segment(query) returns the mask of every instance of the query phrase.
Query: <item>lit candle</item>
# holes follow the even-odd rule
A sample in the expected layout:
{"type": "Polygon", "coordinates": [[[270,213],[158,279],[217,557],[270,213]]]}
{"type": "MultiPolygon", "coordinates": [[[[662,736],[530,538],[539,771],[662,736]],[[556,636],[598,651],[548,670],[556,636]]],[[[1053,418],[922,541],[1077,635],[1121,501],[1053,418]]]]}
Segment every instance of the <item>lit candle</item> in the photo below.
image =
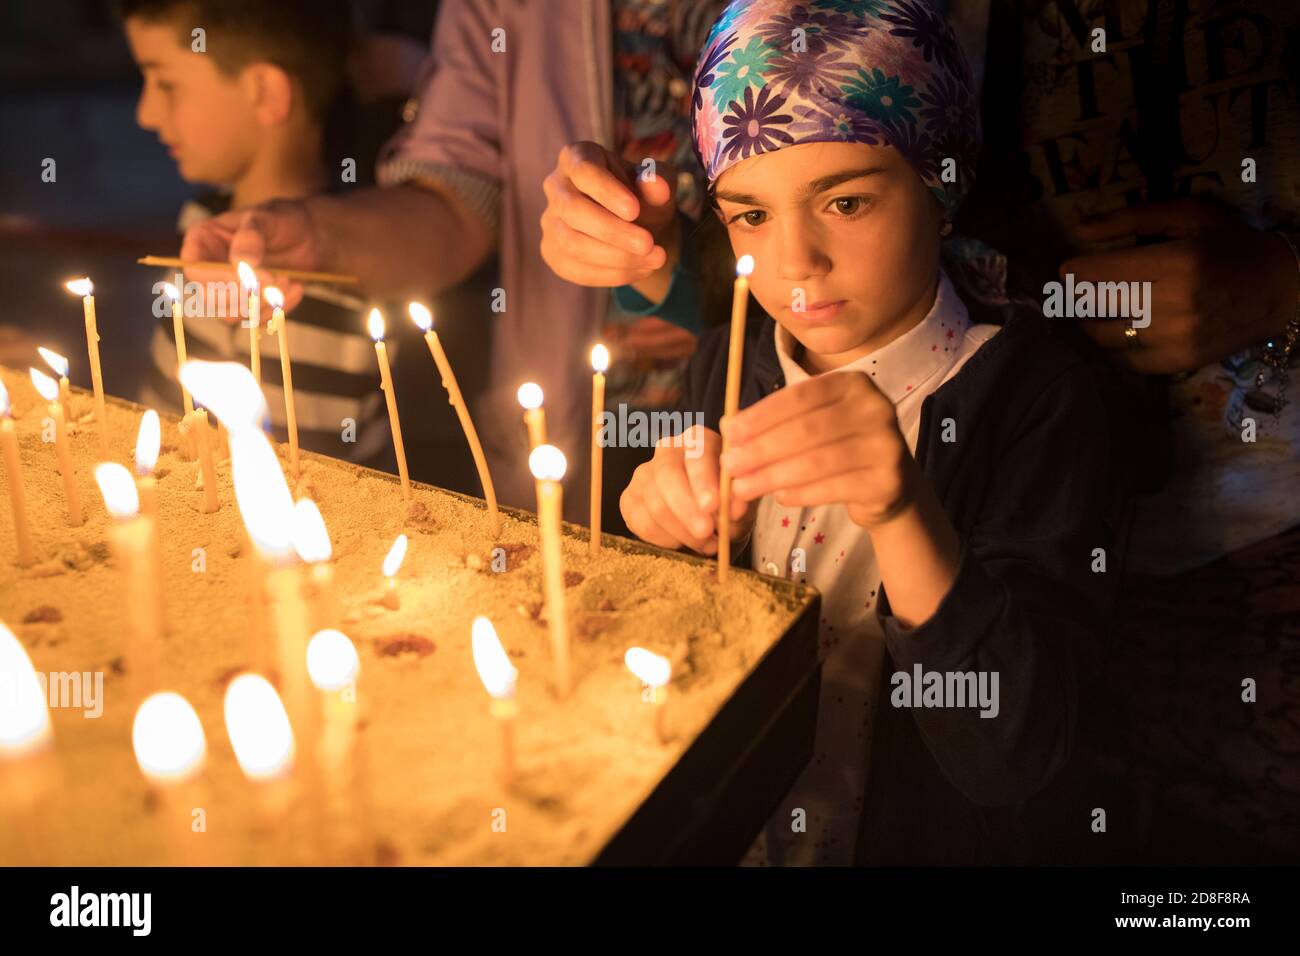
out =
{"type": "Polygon", "coordinates": [[[37,351],[46,363],[59,377],[58,383],[59,387],[59,400],[66,410],[70,410],[70,389],[68,376],[69,370],[69,362],[66,357],[44,347],[38,347],[37,351]]]}
{"type": "Polygon", "coordinates": [[[378,308],[373,308],[369,316],[369,332],[374,341],[381,374],[381,387],[385,395],[401,484],[403,497],[409,499],[410,495],[409,479],[399,419],[388,356],[384,340],[385,328],[383,317],[378,308]]]}
{"type": "Polygon", "coordinates": [[[107,420],[99,348],[99,338],[93,293],[93,284],[88,277],[69,281],[64,285],[71,293],[83,296],[83,307],[94,396],[96,417],[98,421],[101,446],[101,457],[106,460],[110,457],[107,420]]]}
{"type": "MultiPolygon", "coordinates": [[[[232,476],[236,501],[254,549],[269,568],[266,578],[267,590],[271,596],[277,639],[279,676],[287,707],[303,744],[304,772],[312,771],[315,724],[305,663],[306,646],[309,630],[307,606],[303,600],[298,576],[289,564],[293,558],[294,503],[274,449],[261,429],[244,426],[230,428],[232,476]]],[[[202,401],[203,395],[196,391],[196,398],[202,401]]]]}
{"type": "MultiPolygon", "coordinates": [[[[736,265],[737,277],[734,284],[730,331],[724,414],[728,420],[738,414],[746,312],[748,305],[748,276],[752,273],[754,261],[751,255],[742,255],[736,265]]],[[[729,469],[724,465],[720,469],[718,527],[718,567],[717,574],[719,582],[726,582],[730,568],[731,526],[731,478],[729,469]]],[[[728,451],[729,443],[724,433],[722,440],[722,453],[728,451]]]]}
{"type": "MultiPolygon", "coordinates": [[[[151,530],[151,561],[156,572],[161,576],[162,562],[161,533],[157,494],[157,482],[153,474],[160,448],[160,420],[156,411],[149,409],[142,416],[135,449],[136,481],[140,512],[149,522],[151,530]]],[[[159,586],[157,593],[159,602],[158,619],[163,622],[162,592],[159,586]]]]}
{"type": "Polygon", "coordinates": [[[148,408],[141,418],[135,449],[136,484],[140,500],[140,510],[142,514],[157,518],[157,509],[156,481],[153,474],[160,448],[160,421],[157,411],[148,408]]]}
{"type": "MultiPolygon", "coordinates": [[[[206,410],[210,410],[220,425],[261,430],[268,413],[264,395],[248,369],[236,362],[214,362],[191,360],[182,367],[180,375],[183,384],[205,409],[202,416],[204,422],[208,422],[206,410]]],[[[215,472],[210,466],[204,471],[205,497],[206,503],[209,471],[213,477],[211,507],[203,510],[216,510],[215,472]]],[[[206,423],[198,432],[201,442],[206,439],[215,445],[220,431],[214,433],[206,423]]],[[[215,455],[210,444],[209,459],[215,455]]]]}
{"type": "Polygon", "coordinates": [[[51,816],[48,800],[58,793],[57,769],[52,754],[52,729],[48,711],[46,690],[23,645],[4,624],[0,621],[0,676],[5,684],[0,691],[0,814],[7,823],[3,831],[15,833],[26,858],[15,862],[33,864],[50,862],[50,848],[45,820],[51,816]]]}
{"type": "Polygon", "coordinates": [[[560,483],[566,469],[565,455],[555,446],[543,444],[534,449],[529,458],[530,469],[536,480],[538,503],[538,521],[541,540],[547,611],[557,694],[563,698],[570,690],[569,638],[565,606],[564,576],[562,556],[562,489],[560,483]]]}
{"type": "Polygon", "coordinates": [[[354,797],[358,786],[365,788],[365,781],[359,778],[356,755],[356,730],[359,708],[357,689],[360,661],[355,647],[348,637],[338,630],[324,629],[313,635],[307,647],[307,670],[320,698],[322,729],[318,751],[326,802],[332,813],[331,826],[325,829],[326,836],[339,850],[351,843],[353,847],[368,848],[374,844],[369,838],[368,815],[354,797]]]}
{"type": "Polygon", "coordinates": [[[153,520],[140,514],[138,492],[128,470],[118,463],[101,463],[95,467],[95,478],[110,516],[118,520],[109,531],[113,553],[125,576],[125,595],[132,621],[132,626],[127,661],[133,687],[132,699],[141,699],[146,689],[156,684],[158,661],[161,655],[162,632],[160,578],[153,560],[153,520]]]}
{"type": "Polygon", "coordinates": [[[206,742],[201,723],[192,705],[182,696],[173,692],[161,692],[150,695],[137,709],[132,730],[133,746],[138,766],[150,785],[156,805],[155,816],[160,819],[168,854],[175,865],[208,865],[206,829],[196,831],[193,825],[195,810],[206,807],[208,791],[201,778],[206,756],[206,742]]]}
{"type": "Polygon", "coordinates": [[[605,393],[605,373],[609,364],[609,352],[603,344],[597,344],[591,351],[591,360],[594,371],[593,379],[591,447],[590,524],[590,548],[592,555],[601,551],[601,523],[603,450],[600,439],[605,393]]]}
{"type": "Polygon", "coordinates": [[[441,376],[442,383],[448,394],[449,402],[456,411],[474,459],[491,517],[491,533],[494,538],[500,533],[500,518],[495,491],[484,454],[467,406],[460,391],[456,378],[436,332],[433,328],[433,315],[427,307],[417,302],[411,302],[408,306],[408,313],[417,326],[424,332],[424,337],[441,376]]]}
{"type": "Polygon", "coordinates": [[[216,437],[214,429],[210,425],[207,408],[196,407],[195,411],[186,417],[186,426],[190,434],[196,436],[201,479],[203,484],[203,497],[201,508],[202,513],[210,513],[216,511],[219,506],[216,491],[216,477],[213,448],[216,437]]]}
{"type": "Polygon", "coordinates": [[[265,678],[257,674],[245,673],[235,677],[227,687],[223,707],[226,732],[241,770],[252,786],[255,813],[261,828],[270,830],[270,836],[265,840],[268,862],[284,864],[281,855],[293,842],[281,824],[294,795],[292,775],[296,750],[293,730],[284,706],[274,688],[265,678]]]}
{"type": "Polygon", "coordinates": [[[671,665],[669,660],[640,647],[631,647],[625,654],[625,664],[632,672],[650,691],[650,701],[654,708],[654,721],[656,736],[662,744],[668,740],[665,712],[667,692],[666,688],[671,675],[671,665]]]}
{"type": "Polygon", "coordinates": [[[80,526],[82,522],[81,508],[67,432],[64,407],[58,400],[58,385],[52,378],[33,368],[29,369],[32,381],[37,391],[49,402],[48,411],[55,424],[55,438],[56,454],[63,480],[69,523],[74,526],[80,526]]]}
{"type": "Polygon", "coordinates": [[[237,270],[242,288],[246,291],[249,315],[248,322],[249,334],[250,368],[256,384],[261,385],[260,338],[260,304],[259,287],[255,272],[245,261],[240,261],[237,266],[237,270]]]}
{"type": "MultiPolygon", "coordinates": [[[[187,363],[187,355],[184,324],[183,323],[183,306],[180,293],[175,285],[164,282],[163,287],[166,295],[172,303],[173,326],[177,358],[178,377],[179,369],[187,363]]],[[[187,388],[182,384],[181,389],[184,414],[188,416],[194,409],[192,398],[187,388]]]]}
{"type": "Polygon", "coordinates": [[[528,382],[520,386],[517,392],[518,403],[524,408],[524,420],[528,430],[530,452],[546,442],[546,427],[542,389],[536,383],[528,382]]]}
{"type": "Polygon", "coordinates": [[[338,606],[338,599],[333,586],[333,576],[331,563],[332,547],[324,521],[316,504],[307,497],[295,502],[292,535],[294,549],[300,559],[309,565],[313,618],[317,626],[335,624],[341,615],[338,606]]]}
{"type": "Polygon", "coordinates": [[[3,459],[16,537],[16,564],[25,567],[33,562],[34,554],[25,502],[25,493],[18,442],[11,416],[11,410],[8,392],[0,381],[0,455],[3,459]]]}
{"type": "Polygon", "coordinates": [[[490,620],[483,616],[477,616],[472,623],[472,650],[474,662],[480,679],[491,698],[490,713],[499,725],[501,758],[500,773],[502,785],[508,788],[514,783],[515,771],[514,725],[518,710],[515,694],[517,671],[511,663],[490,620]]]}
{"type": "Polygon", "coordinates": [[[400,607],[400,601],[395,586],[395,575],[400,568],[406,555],[408,544],[408,540],[406,534],[399,534],[392,545],[383,562],[382,569],[386,582],[383,594],[378,603],[395,610],[400,607]]]}
{"type": "Polygon", "coordinates": [[[292,379],[292,373],[287,335],[287,322],[283,309],[283,295],[277,287],[272,286],[265,289],[265,297],[273,310],[269,331],[276,333],[280,358],[286,413],[286,419],[290,448],[290,457],[292,472],[295,479],[301,475],[299,456],[299,442],[292,379]]]}

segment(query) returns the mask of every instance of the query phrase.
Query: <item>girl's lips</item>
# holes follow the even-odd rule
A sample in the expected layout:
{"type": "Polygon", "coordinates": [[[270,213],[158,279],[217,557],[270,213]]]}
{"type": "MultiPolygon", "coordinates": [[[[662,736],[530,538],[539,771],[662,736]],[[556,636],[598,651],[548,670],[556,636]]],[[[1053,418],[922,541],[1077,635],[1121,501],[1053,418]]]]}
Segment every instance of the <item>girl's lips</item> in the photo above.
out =
{"type": "Polygon", "coordinates": [[[795,311],[791,306],[785,306],[786,310],[799,320],[812,323],[823,323],[831,321],[842,311],[847,304],[847,300],[835,300],[807,305],[802,311],[795,311]]]}

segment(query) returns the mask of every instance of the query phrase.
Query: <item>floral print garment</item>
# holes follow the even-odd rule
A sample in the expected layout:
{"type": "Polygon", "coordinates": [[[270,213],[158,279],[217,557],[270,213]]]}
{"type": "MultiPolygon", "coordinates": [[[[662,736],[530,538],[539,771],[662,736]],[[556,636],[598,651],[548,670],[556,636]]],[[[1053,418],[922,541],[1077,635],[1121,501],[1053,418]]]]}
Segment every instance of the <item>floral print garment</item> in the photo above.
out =
{"type": "Polygon", "coordinates": [[[714,24],[697,64],[691,110],[697,154],[711,184],[734,163],[787,146],[815,142],[849,142],[893,146],[906,157],[951,217],[973,183],[980,138],[977,97],[971,70],[953,32],[940,13],[924,0],[733,0],[714,24]]]}

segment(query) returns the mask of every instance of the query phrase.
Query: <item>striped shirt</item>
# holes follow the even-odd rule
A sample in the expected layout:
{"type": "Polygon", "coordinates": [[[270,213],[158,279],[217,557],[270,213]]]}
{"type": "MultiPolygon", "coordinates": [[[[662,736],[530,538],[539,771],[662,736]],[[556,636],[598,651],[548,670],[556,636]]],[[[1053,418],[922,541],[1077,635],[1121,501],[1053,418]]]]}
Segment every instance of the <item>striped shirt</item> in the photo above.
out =
{"type": "MultiPolygon", "coordinates": [[[[300,446],[304,449],[359,463],[372,464],[386,453],[389,438],[374,346],[365,327],[366,303],[347,294],[309,287],[298,307],[288,314],[287,334],[290,347],[295,406],[300,446]]],[[[250,333],[244,325],[193,313],[199,311],[186,295],[183,324],[188,359],[249,363],[250,333]]],[[[154,330],[151,340],[151,369],[138,397],[141,404],[178,415],[182,410],[173,319],[169,310],[154,330]]],[[[269,409],[272,435],[279,441],[288,441],[278,336],[266,334],[265,327],[272,313],[264,301],[261,307],[263,330],[260,341],[262,387],[269,409]]],[[[219,196],[212,200],[187,202],[178,221],[181,231],[221,210],[229,199],[219,196]]],[[[387,347],[393,360],[399,343],[390,341],[387,347]]],[[[166,281],[177,282],[173,274],[166,281]]]]}

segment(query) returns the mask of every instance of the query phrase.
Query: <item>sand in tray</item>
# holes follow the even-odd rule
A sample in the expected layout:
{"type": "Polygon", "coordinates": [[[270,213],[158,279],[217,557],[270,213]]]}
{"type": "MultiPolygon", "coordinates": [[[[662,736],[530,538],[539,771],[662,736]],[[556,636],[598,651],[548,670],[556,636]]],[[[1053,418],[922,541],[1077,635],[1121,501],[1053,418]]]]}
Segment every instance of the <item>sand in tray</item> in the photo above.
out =
{"type": "MultiPolygon", "coordinates": [[[[197,710],[209,743],[201,798],[206,832],[195,834],[209,863],[581,864],[596,855],[799,612],[755,575],[738,574],[720,588],[708,566],[608,548],[593,558],[582,533],[564,538],[575,688],[563,703],[553,696],[536,526],[505,514],[499,540],[491,540],[483,504],[418,486],[408,506],[393,479],[335,460],[308,454],[294,497],[309,496],[319,505],[334,544],[333,573],[342,619],[326,620],[327,602],[312,600],[313,628],[337,626],[352,638],[362,658],[357,693],[361,719],[348,778],[330,780],[344,800],[323,810],[325,827],[313,827],[302,802],[276,824],[260,818],[226,737],[222,714],[223,692],[234,675],[274,659],[270,617],[251,596],[254,559],[233,497],[228,459],[218,466],[219,511],[202,514],[197,462],[184,460],[177,421],[164,418],[158,480],[166,635],[158,659],[159,689],[181,692],[197,710]],[[472,618],[490,616],[518,674],[517,780],[511,791],[497,783],[498,735],[469,650],[472,618]],[[668,745],[656,741],[651,710],[622,656],[636,644],[672,659],[668,745]],[[405,532],[411,543],[397,580],[400,608],[383,607],[381,563],[396,535],[405,532]]],[[[175,852],[159,824],[160,806],[137,768],[132,750],[129,676],[140,664],[126,656],[130,619],[108,542],[110,524],[92,476],[97,447],[91,396],[73,393],[74,455],[85,515],[83,527],[69,528],[53,446],[41,440],[45,406],[24,374],[0,368],[13,402],[37,564],[18,569],[11,516],[0,518],[0,618],[16,633],[40,673],[103,674],[102,714],[62,705],[51,710],[59,785],[42,810],[42,864],[168,864],[175,852]]],[[[140,409],[109,403],[111,446],[116,459],[130,466],[140,409]]],[[[0,864],[19,862],[24,848],[13,828],[0,832],[0,864]]]]}

